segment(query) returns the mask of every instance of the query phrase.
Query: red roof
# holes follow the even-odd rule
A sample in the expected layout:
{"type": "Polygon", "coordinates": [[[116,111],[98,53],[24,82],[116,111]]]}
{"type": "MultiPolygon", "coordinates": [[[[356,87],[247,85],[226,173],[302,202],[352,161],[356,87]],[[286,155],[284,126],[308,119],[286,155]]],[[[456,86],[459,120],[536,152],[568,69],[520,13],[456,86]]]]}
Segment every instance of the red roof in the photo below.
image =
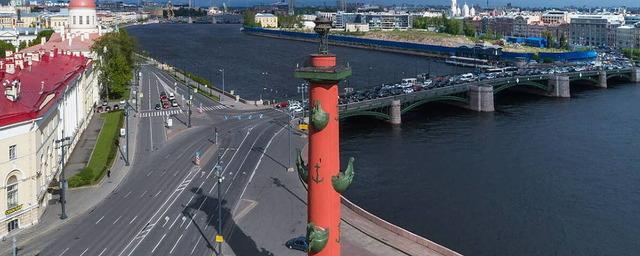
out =
{"type": "Polygon", "coordinates": [[[69,3],[69,8],[95,8],[96,6],[94,1],[92,0],[71,0],[69,3]]]}
{"type": "MultiPolygon", "coordinates": [[[[91,65],[91,61],[85,57],[68,55],[56,54],[52,58],[47,51],[43,56],[40,61],[34,61],[30,69],[25,62],[24,69],[20,70],[17,68],[14,74],[5,73],[1,70],[0,74],[4,73],[2,79],[2,83],[17,80],[21,81],[20,95],[18,100],[14,102],[8,99],[5,95],[3,87],[0,97],[0,126],[4,126],[37,118],[46,113],[57,101],[66,87],[72,80],[80,75],[87,67],[91,65]],[[41,94],[42,81],[44,84],[44,89],[41,94]]],[[[5,63],[10,60],[4,59],[5,63]]]]}
{"type": "Polygon", "coordinates": [[[88,38],[81,40],[80,36],[75,36],[71,41],[71,46],[69,43],[68,38],[63,41],[60,33],[54,33],[47,42],[43,45],[39,44],[22,50],[21,52],[36,52],[42,50],[46,51],[50,51],[55,49],[59,49],[63,51],[80,52],[86,52],[90,51],[93,44],[96,40],[100,37],[98,33],[94,33],[88,34],[88,38]]]}

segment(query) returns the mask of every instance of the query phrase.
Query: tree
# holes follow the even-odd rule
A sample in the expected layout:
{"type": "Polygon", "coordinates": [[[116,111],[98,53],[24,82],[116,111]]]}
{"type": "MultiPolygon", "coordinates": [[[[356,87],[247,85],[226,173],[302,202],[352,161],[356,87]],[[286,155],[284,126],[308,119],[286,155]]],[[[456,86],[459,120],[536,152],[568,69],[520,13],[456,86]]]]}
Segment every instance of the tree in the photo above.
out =
{"type": "Polygon", "coordinates": [[[0,40],[0,56],[2,57],[6,57],[6,51],[13,51],[15,50],[15,46],[10,43],[5,42],[5,41],[0,40]]]}
{"type": "Polygon", "coordinates": [[[259,25],[260,24],[256,23],[255,18],[256,12],[252,10],[245,10],[245,11],[243,14],[243,18],[244,22],[243,23],[245,27],[259,27],[259,25]]]}
{"type": "Polygon", "coordinates": [[[568,41],[565,35],[566,34],[561,34],[559,41],[559,48],[564,49],[568,49],[569,47],[568,41]]]}
{"type": "Polygon", "coordinates": [[[291,16],[287,15],[278,15],[278,27],[283,28],[291,28],[302,27],[302,20],[301,16],[295,15],[291,16]]]}
{"type": "Polygon", "coordinates": [[[133,56],[135,48],[135,41],[127,33],[123,28],[118,31],[105,34],[92,46],[92,50],[99,56],[98,61],[98,67],[101,71],[101,75],[100,79],[105,87],[108,88],[109,95],[106,95],[111,98],[118,98],[125,97],[128,89],[129,82],[133,76],[133,71],[135,64],[133,56]]]}
{"type": "Polygon", "coordinates": [[[542,35],[543,38],[547,40],[548,46],[549,48],[554,47],[555,49],[555,43],[553,35],[550,31],[546,30],[544,30],[541,35],[542,35]]]}
{"type": "Polygon", "coordinates": [[[465,36],[470,37],[475,37],[475,28],[470,22],[464,21],[463,22],[463,32],[465,36]]]}

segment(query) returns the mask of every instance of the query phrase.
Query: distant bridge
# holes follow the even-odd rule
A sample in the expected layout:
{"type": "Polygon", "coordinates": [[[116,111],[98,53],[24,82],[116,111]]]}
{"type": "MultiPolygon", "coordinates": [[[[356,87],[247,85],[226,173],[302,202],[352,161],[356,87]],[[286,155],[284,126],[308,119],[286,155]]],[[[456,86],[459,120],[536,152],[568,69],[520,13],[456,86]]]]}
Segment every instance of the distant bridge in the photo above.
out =
{"type": "Polygon", "coordinates": [[[340,118],[344,118],[356,116],[369,116],[389,121],[393,124],[401,124],[401,115],[424,104],[437,101],[448,102],[463,106],[469,109],[482,112],[494,112],[494,95],[510,88],[519,88],[528,92],[553,97],[570,97],[570,83],[576,81],[587,81],[601,88],[607,88],[607,80],[614,78],[621,78],[640,84],[640,68],[630,68],[625,69],[562,73],[561,74],[541,75],[518,76],[465,83],[446,87],[423,90],[416,92],[339,105],[340,118]]]}

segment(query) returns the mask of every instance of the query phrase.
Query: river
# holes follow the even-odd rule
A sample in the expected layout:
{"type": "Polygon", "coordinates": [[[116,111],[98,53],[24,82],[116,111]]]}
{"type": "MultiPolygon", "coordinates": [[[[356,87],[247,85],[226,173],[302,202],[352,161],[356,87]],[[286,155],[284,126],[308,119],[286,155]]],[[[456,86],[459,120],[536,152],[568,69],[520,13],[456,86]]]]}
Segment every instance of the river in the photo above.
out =
{"type": "MultiPolygon", "coordinates": [[[[496,96],[496,113],[478,113],[445,105],[429,104],[404,116],[402,125],[394,127],[387,123],[366,118],[351,118],[342,122],[341,135],[342,160],[355,155],[357,176],[347,196],[362,207],[387,220],[466,255],[638,255],[640,248],[640,85],[617,83],[606,89],[595,89],[587,85],[572,85],[572,99],[548,98],[509,92],[496,96]]],[[[141,47],[153,55],[206,77],[210,74],[215,84],[222,81],[216,70],[223,65],[226,71],[226,85],[249,97],[282,97],[296,94],[296,87],[300,82],[291,76],[296,63],[303,63],[307,53],[317,50],[314,44],[250,36],[239,33],[239,26],[221,25],[149,25],[127,28],[140,42],[141,47]]],[[[465,70],[444,65],[421,57],[340,47],[331,47],[341,60],[348,60],[355,72],[348,85],[358,87],[385,82],[392,82],[419,72],[429,71],[433,74],[458,73],[465,70]]]]}

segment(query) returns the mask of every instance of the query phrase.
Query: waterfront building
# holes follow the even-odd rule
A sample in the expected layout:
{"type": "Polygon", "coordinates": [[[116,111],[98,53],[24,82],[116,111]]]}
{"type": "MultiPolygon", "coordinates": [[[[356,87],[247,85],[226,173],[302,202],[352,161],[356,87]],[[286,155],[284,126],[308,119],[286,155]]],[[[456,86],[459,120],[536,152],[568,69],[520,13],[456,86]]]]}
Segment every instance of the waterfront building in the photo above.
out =
{"type": "MultiPolygon", "coordinates": [[[[363,23],[362,19],[362,15],[358,13],[353,13],[337,12],[335,16],[332,25],[335,28],[341,29],[345,29],[346,28],[346,24],[351,23],[363,23]]],[[[315,22],[314,25],[315,27],[315,22]]]]}
{"type": "Polygon", "coordinates": [[[345,29],[346,32],[366,32],[370,31],[369,24],[353,23],[347,23],[345,29]]]}
{"type": "Polygon", "coordinates": [[[393,29],[408,29],[412,27],[413,21],[412,16],[407,13],[393,13],[387,12],[383,13],[377,12],[379,13],[368,13],[364,15],[364,23],[368,24],[370,29],[392,30],[393,29]]]}
{"type": "Polygon", "coordinates": [[[615,36],[616,28],[620,26],[624,21],[623,15],[579,15],[571,17],[570,26],[570,34],[569,41],[571,45],[588,46],[600,46],[615,45],[615,36]]]}
{"type": "Polygon", "coordinates": [[[60,33],[69,25],[68,23],[69,17],[68,13],[68,9],[64,8],[59,11],[61,12],[48,14],[44,16],[44,27],[47,28],[52,29],[58,33],[60,33]]]}
{"type": "Polygon", "coordinates": [[[454,17],[459,16],[459,11],[458,11],[459,9],[457,5],[457,0],[451,0],[451,17],[454,17]]]}
{"type": "Polygon", "coordinates": [[[255,22],[259,24],[260,24],[261,27],[266,28],[276,28],[278,25],[278,20],[277,16],[274,15],[269,13],[259,13],[255,15],[255,22]]]}
{"type": "Polygon", "coordinates": [[[616,47],[620,49],[629,48],[633,48],[640,49],[640,22],[630,25],[626,25],[616,28],[616,47]]]}
{"type": "Polygon", "coordinates": [[[39,30],[36,28],[30,27],[32,28],[6,28],[0,29],[0,40],[4,41],[11,44],[17,48],[22,42],[28,43],[36,39],[39,30]]]}
{"type": "Polygon", "coordinates": [[[303,29],[308,30],[313,30],[314,26],[315,28],[315,24],[314,22],[317,16],[316,15],[312,15],[304,14],[306,15],[302,15],[302,25],[303,29]]]}
{"type": "Polygon", "coordinates": [[[469,7],[466,3],[463,5],[462,12],[462,16],[464,17],[468,17],[470,16],[470,12],[469,7]]]}

